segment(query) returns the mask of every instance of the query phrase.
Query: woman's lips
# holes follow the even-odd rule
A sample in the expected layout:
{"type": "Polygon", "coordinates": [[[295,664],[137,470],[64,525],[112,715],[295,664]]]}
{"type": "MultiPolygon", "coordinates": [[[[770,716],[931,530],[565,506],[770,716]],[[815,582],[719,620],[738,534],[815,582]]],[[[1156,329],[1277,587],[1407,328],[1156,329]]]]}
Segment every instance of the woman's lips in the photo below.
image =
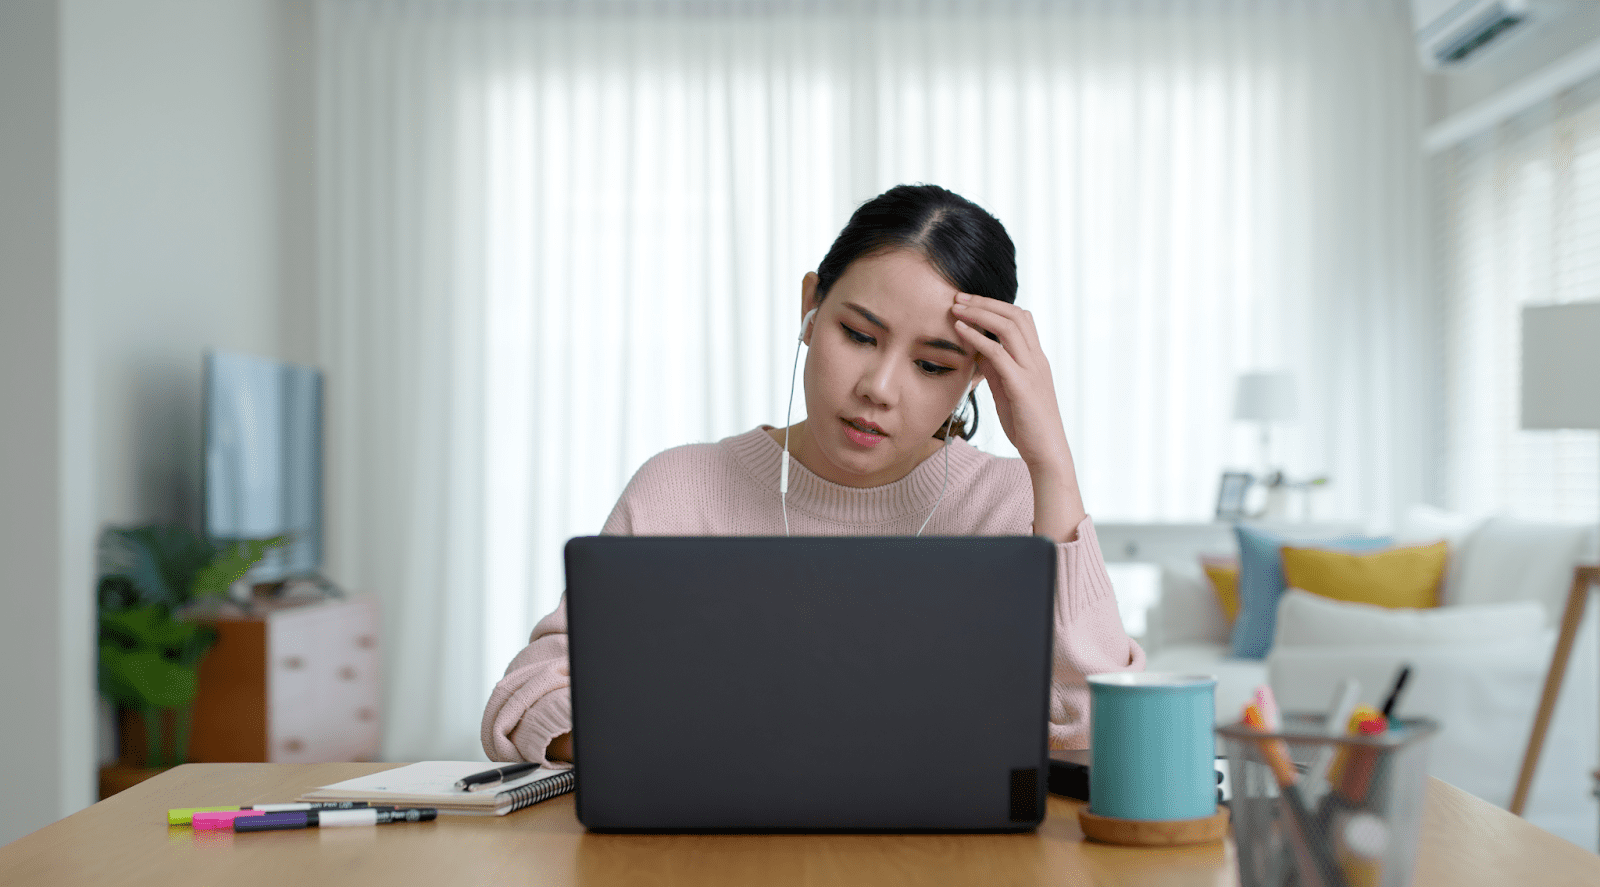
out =
{"type": "Polygon", "coordinates": [[[864,448],[872,448],[887,439],[887,435],[875,424],[862,420],[841,419],[846,435],[853,443],[864,448]]]}

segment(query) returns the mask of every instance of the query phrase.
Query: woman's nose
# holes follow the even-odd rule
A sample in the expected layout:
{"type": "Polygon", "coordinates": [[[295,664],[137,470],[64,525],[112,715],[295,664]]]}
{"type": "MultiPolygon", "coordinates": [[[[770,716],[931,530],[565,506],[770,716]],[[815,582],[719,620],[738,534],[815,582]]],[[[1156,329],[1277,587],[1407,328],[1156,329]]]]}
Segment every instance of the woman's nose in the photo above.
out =
{"type": "Polygon", "coordinates": [[[864,370],[857,386],[857,395],[877,405],[884,406],[892,406],[894,402],[894,393],[896,389],[895,366],[892,360],[878,360],[870,363],[864,370]]]}

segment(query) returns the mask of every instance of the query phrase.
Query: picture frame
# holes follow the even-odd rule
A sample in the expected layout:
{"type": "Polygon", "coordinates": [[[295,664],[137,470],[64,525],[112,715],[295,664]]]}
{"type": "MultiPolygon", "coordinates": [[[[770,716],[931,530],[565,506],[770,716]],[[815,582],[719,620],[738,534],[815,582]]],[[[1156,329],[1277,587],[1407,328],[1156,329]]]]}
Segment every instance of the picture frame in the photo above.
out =
{"type": "Polygon", "coordinates": [[[1245,519],[1248,515],[1245,505],[1247,493],[1254,482],[1254,476],[1248,472],[1224,471],[1221,476],[1215,516],[1218,521],[1235,521],[1245,519]]]}

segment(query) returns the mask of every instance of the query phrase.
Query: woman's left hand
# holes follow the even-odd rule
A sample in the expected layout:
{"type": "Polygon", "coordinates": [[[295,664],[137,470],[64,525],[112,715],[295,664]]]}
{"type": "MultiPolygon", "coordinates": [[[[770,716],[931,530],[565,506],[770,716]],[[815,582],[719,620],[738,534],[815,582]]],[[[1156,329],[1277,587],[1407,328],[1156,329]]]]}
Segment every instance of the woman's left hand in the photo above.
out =
{"type": "Polygon", "coordinates": [[[1051,367],[1042,349],[1031,313],[1005,301],[960,293],[953,308],[958,336],[984,358],[983,375],[988,380],[1001,427],[1030,470],[1059,466],[1063,462],[1070,463],[1070,454],[1054,388],[1051,367]],[[998,341],[986,337],[983,330],[994,334],[998,341]]]}
{"type": "Polygon", "coordinates": [[[1007,302],[963,293],[957,295],[953,308],[958,336],[983,357],[983,376],[988,380],[1000,424],[1030,471],[1034,497],[1034,532],[1063,543],[1074,541],[1085,513],[1053,383],[1053,376],[1030,313],[1007,302]],[[994,334],[999,341],[984,336],[984,330],[994,334]]]}

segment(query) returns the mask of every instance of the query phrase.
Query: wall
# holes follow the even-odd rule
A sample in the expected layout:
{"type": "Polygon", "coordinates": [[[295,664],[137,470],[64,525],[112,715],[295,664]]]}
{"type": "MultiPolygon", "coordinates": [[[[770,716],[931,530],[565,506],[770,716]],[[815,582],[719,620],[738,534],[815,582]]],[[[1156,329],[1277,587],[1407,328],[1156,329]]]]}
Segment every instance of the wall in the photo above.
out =
{"type": "Polygon", "coordinates": [[[278,273],[275,3],[270,0],[69,0],[63,19],[63,285],[96,307],[95,380],[99,421],[97,514],[103,522],[180,521],[197,527],[200,517],[200,396],[202,352],[212,346],[274,356],[278,349],[278,273]]]}
{"type": "Polygon", "coordinates": [[[0,598],[5,608],[0,628],[0,712],[0,786],[0,844],[32,830],[92,800],[92,616],[86,595],[60,595],[62,587],[86,588],[92,547],[90,462],[87,445],[92,436],[92,412],[88,408],[87,342],[80,325],[85,311],[66,297],[60,285],[60,205],[59,10],[54,0],[8,0],[0,5],[0,150],[0,306],[0,564],[0,598]]]}
{"type": "Polygon", "coordinates": [[[202,351],[213,346],[278,356],[280,336],[280,105],[278,97],[282,3],[272,0],[5,0],[0,6],[0,192],[0,416],[0,549],[4,618],[0,618],[0,670],[31,678],[0,683],[0,844],[93,802],[95,790],[94,547],[99,528],[109,523],[198,522],[200,483],[199,399],[202,351]]]}
{"type": "Polygon", "coordinates": [[[278,226],[280,273],[279,302],[279,346],[282,359],[308,365],[316,364],[318,339],[316,248],[316,29],[315,0],[280,0],[278,7],[277,59],[278,183],[278,226]]]}

